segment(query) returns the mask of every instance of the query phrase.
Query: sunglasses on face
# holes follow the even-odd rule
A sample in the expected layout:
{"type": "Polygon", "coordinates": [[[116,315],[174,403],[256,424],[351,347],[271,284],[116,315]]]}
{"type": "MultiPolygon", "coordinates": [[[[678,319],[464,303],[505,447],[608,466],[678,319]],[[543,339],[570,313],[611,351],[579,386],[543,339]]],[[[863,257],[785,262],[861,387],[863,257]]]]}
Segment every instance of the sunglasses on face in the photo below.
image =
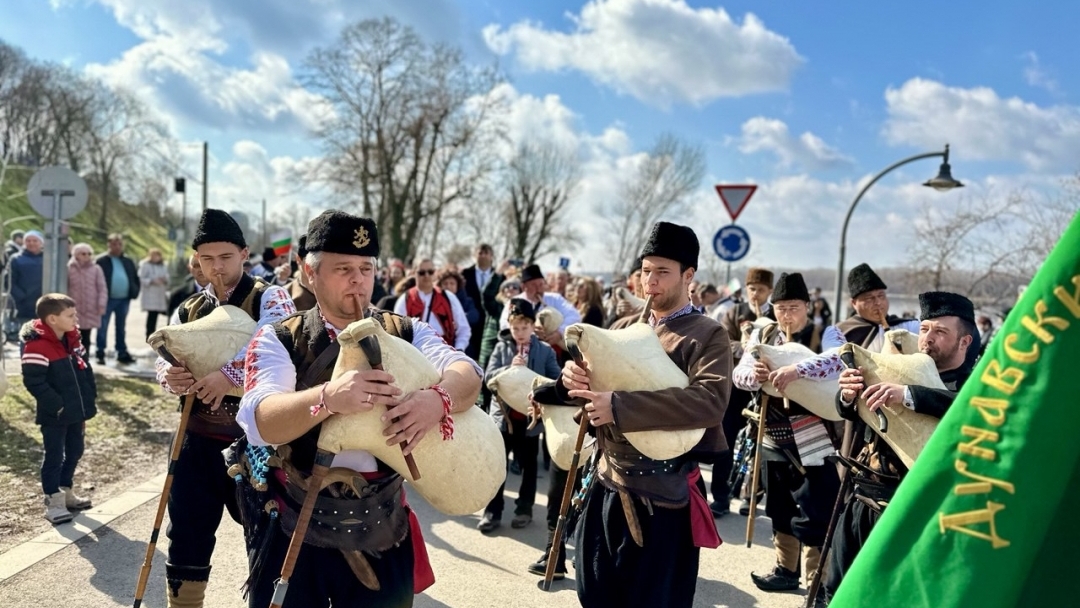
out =
{"type": "Polygon", "coordinates": [[[422,269],[417,271],[417,275],[420,276],[427,276],[436,274],[434,269],[422,269]]]}

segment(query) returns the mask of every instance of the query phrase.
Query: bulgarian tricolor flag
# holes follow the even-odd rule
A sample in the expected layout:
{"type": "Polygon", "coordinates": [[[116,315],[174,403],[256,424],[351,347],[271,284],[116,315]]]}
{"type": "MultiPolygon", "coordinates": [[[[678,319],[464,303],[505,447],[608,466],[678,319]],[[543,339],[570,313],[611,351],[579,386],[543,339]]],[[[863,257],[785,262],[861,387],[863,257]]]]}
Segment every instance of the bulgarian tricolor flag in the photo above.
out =
{"type": "Polygon", "coordinates": [[[1074,567],[1080,557],[1080,353],[1080,217],[1079,213],[1019,300],[894,497],[838,590],[831,607],[980,608],[1079,606],[1074,567]]]}
{"type": "Polygon", "coordinates": [[[290,253],[292,246],[292,235],[290,230],[283,230],[272,234],[271,239],[271,246],[277,256],[287,255],[290,253]]]}

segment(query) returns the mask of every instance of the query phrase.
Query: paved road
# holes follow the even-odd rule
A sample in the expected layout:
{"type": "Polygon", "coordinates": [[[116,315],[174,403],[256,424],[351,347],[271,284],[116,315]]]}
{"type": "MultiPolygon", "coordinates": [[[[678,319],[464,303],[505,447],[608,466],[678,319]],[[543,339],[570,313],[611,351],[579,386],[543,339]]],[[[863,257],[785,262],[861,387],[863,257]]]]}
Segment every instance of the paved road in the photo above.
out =
{"type": "MultiPolygon", "coordinates": [[[[421,498],[413,497],[437,577],[436,585],[415,599],[417,608],[456,607],[494,607],[505,608],[539,606],[555,608],[579,606],[571,578],[554,583],[553,592],[545,593],[536,588],[539,578],[525,571],[526,566],[538,557],[546,537],[541,519],[523,530],[513,530],[507,525],[488,537],[474,530],[478,517],[446,517],[432,510],[421,498]]],[[[130,606],[157,504],[149,483],[142,486],[141,505],[85,538],[56,552],[28,569],[0,582],[0,607],[61,606],[68,608],[101,608],[130,606]]],[[[792,608],[802,605],[802,594],[764,594],[753,587],[748,572],[768,570],[773,560],[769,542],[770,527],[767,519],[759,518],[753,548],[742,546],[746,519],[734,514],[719,520],[719,530],[726,543],[717,550],[703,550],[695,607],[792,608]]],[[[226,521],[220,532],[206,605],[212,608],[241,608],[247,605],[237,592],[246,576],[241,528],[226,521]]],[[[143,606],[157,608],[164,607],[164,554],[159,546],[143,606]]],[[[54,530],[57,544],[71,533],[62,527],[54,530]]],[[[544,497],[540,495],[534,512],[540,517],[544,508],[544,497]]],[[[510,485],[516,487],[518,477],[512,475],[510,485]]]]}
{"type": "MultiPolygon", "coordinates": [[[[130,606],[156,509],[160,478],[148,483],[133,479],[133,491],[108,504],[120,505],[141,504],[133,510],[127,505],[100,515],[95,513],[77,518],[94,528],[93,519],[110,523],[74,543],[69,542],[77,528],[71,523],[56,528],[45,538],[0,555],[0,607],[24,607],[106,608],[130,606]],[[38,559],[34,554],[50,556],[5,579],[4,568],[22,569],[22,560],[38,559]]],[[[478,517],[448,517],[438,513],[417,496],[410,497],[420,519],[438,582],[415,600],[417,608],[546,607],[557,608],[578,606],[571,572],[566,580],[554,583],[553,592],[544,593],[535,586],[539,579],[525,570],[540,555],[546,536],[543,520],[547,501],[541,492],[535,509],[536,523],[522,530],[513,530],[507,524],[489,537],[475,530],[478,517]]],[[[749,578],[750,571],[767,571],[773,563],[768,519],[758,518],[753,548],[743,546],[746,518],[731,514],[717,522],[724,544],[717,550],[702,550],[695,607],[770,608],[795,608],[802,605],[803,594],[765,594],[754,587],[749,578]]],[[[238,590],[247,576],[241,528],[226,521],[220,531],[206,606],[210,608],[245,608],[238,590]]],[[[118,367],[111,352],[105,368],[97,367],[99,373],[150,374],[153,368],[152,353],[143,341],[145,315],[135,302],[127,320],[128,344],[137,364],[118,367]]],[[[164,608],[164,538],[163,534],[143,605],[149,608],[164,608]]],[[[17,348],[5,345],[8,372],[18,371],[17,348]]],[[[510,486],[516,488],[520,478],[511,475],[510,486]]],[[[164,473],[160,471],[147,471],[147,477],[164,473]]],[[[537,486],[547,488],[544,478],[537,486]]]]}

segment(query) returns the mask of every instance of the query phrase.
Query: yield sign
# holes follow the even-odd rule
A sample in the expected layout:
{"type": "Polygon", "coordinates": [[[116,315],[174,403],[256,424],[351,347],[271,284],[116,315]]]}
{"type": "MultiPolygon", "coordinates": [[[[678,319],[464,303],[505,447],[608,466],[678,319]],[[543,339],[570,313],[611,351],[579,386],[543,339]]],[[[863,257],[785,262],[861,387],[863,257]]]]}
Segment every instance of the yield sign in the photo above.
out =
{"type": "Polygon", "coordinates": [[[728,211],[733,223],[734,223],[756,190],[757,185],[716,185],[715,188],[718,194],[728,211]]]}

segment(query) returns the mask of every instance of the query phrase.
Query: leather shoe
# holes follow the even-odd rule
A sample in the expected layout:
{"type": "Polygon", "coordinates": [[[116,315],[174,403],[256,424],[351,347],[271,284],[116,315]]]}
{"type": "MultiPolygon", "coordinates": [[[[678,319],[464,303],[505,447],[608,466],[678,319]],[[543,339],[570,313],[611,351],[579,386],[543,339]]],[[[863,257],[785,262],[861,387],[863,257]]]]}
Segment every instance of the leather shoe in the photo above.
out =
{"type": "Polygon", "coordinates": [[[709,506],[714,518],[718,518],[722,517],[730,512],[728,501],[712,501],[709,506]]]}
{"type": "Polygon", "coordinates": [[[476,527],[483,533],[487,533],[493,531],[501,525],[501,518],[493,516],[491,513],[485,513],[476,527]]]}
{"type": "Polygon", "coordinates": [[[523,528],[531,524],[533,519],[531,514],[516,514],[513,518],[511,522],[512,528],[518,529],[523,528]]]}
{"type": "MultiPolygon", "coordinates": [[[[539,559],[528,567],[528,572],[541,576],[545,576],[548,560],[548,554],[546,551],[539,559]]],[[[557,563],[554,571],[553,580],[564,580],[566,572],[566,567],[565,558],[557,563]]]]}
{"type": "Polygon", "coordinates": [[[117,359],[117,363],[126,365],[135,363],[135,359],[128,353],[121,354],[123,355],[118,355],[117,359]]]}
{"type": "Polygon", "coordinates": [[[798,572],[791,571],[777,564],[774,568],[772,572],[764,576],[751,573],[751,577],[755,585],[760,589],[764,591],[787,591],[798,590],[800,583],[798,572]]]}
{"type": "Polygon", "coordinates": [[[749,499],[743,499],[740,504],[738,511],[740,515],[744,516],[748,516],[750,512],[751,505],[749,499]]]}

